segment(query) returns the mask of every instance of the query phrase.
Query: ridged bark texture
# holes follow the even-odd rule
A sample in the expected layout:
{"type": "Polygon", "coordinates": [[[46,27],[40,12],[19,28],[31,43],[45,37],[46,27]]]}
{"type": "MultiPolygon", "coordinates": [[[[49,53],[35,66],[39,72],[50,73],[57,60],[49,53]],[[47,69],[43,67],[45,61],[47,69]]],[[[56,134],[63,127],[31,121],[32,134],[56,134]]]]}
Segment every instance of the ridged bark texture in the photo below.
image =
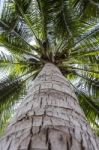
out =
{"type": "Polygon", "coordinates": [[[44,67],[40,73],[35,80],[27,95],[23,101],[12,121],[9,125],[6,132],[5,136],[1,139],[0,144],[0,150],[99,150],[99,143],[98,139],[92,131],[89,125],[86,120],[85,116],[79,105],[77,98],[70,84],[65,78],[57,67],[52,64],[48,63],[44,67]]]}

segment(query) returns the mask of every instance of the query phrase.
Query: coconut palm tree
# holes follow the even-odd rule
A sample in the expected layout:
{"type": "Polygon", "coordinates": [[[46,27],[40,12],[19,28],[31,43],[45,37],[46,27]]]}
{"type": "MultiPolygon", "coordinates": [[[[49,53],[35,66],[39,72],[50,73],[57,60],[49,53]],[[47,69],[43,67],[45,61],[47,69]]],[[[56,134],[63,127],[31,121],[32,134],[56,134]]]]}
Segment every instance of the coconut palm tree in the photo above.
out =
{"type": "Polygon", "coordinates": [[[99,85],[99,39],[98,34],[99,27],[98,23],[97,2],[93,5],[94,0],[89,0],[85,6],[85,0],[35,0],[5,0],[0,21],[0,46],[5,48],[9,54],[5,54],[3,50],[0,55],[0,71],[2,72],[2,76],[0,83],[0,115],[1,119],[0,121],[1,131],[3,130],[12,115],[14,110],[19,105],[19,101],[22,101],[16,113],[8,125],[4,135],[0,141],[0,150],[67,150],[99,150],[99,140],[92,130],[91,125],[96,131],[99,126],[99,91],[98,93],[99,85]],[[90,14],[86,14],[89,12],[89,1],[94,9],[90,14]],[[23,100],[19,99],[24,95],[26,95],[23,100]],[[79,8],[83,2],[83,9],[79,8]]]}

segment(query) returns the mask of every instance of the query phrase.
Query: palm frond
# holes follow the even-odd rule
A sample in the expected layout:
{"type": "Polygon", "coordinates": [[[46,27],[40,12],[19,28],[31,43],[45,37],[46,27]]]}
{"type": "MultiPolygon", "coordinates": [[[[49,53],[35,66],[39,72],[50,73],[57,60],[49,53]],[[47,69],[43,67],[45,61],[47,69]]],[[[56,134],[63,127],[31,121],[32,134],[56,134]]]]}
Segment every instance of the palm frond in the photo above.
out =
{"type": "Polygon", "coordinates": [[[78,96],[80,104],[82,107],[86,116],[87,116],[87,118],[89,121],[91,125],[99,127],[99,122],[98,124],[99,116],[99,101],[98,103],[93,100],[92,99],[91,97],[86,94],[87,93],[82,91],[84,90],[78,90],[78,87],[76,92],[78,96]]]}
{"type": "Polygon", "coordinates": [[[15,104],[18,99],[19,101],[20,96],[26,93],[24,93],[25,91],[25,87],[20,80],[18,80],[12,81],[14,80],[13,77],[9,77],[5,79],[3,79],[0,83],[0,119],[1,117],[0,122],[0,130],[3,131],[4,129],[5,124],[6,124],[8,119],[9,119],[10,116],[11,118],[11,110],[12,108],[15,104]]]}
{"type": "Polygon", "coordinates": [[[98,13],[99,7],[98,8],[99,4],[97,0],[96,1],[92,0],[87,0],[89,1],[83,0],[73,0],[74,6],[74,8],[78,11],[80,16],[83,18],[85,17],[85,19],[92,17],[94,17],[99,16],[99,11],[98,13]]]}

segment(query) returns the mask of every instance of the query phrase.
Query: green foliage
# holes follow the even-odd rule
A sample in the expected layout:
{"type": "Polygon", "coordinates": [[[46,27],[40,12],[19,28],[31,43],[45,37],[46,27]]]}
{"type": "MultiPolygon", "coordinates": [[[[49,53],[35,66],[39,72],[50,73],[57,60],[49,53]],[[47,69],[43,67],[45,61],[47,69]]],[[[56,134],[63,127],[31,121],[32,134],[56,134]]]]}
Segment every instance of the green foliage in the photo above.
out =
{"type": "Polygon", "coordinates": [[[14,105],[16,102],[20,97],[20,96],[24,94],[24,89],[25,91],[24,84],[21,83],[23,82],[19,80],[21,79],[14,79],[16,78],[12,76],[8,76],[10,77],[7,77],[1,80],[0,85],[0,129],[1,131],[5,128],[2,126],[6,125],[7,121],[11,115],[11,112],[14,106],[14,105]]]}
{"type": "Polygon", "coordinates": [[[0,20],[0,46],[5,47],[10,54],[0,53],[0,71],[4,71],[4,75],[0,83],[0,114],[1,118],[0,125],[1,127],[5,126],[4,124],[8,121],[13,111],[15,103],[19,100],[21,95],[23,95],[25,90],[24,85],[27,85],[29,80],[32,80],[38,73],[42,68],[45,63],[51,62],[57,65],[63,73],[70,81],[73,86],[74,86],[75,92],[78,95],[79,101],[91,125],[95,130],[99,125],[99,80],[99,18],[99,9],[97,0],[12,0],[5,0],[4,2],[3,9],[0,20]]]}

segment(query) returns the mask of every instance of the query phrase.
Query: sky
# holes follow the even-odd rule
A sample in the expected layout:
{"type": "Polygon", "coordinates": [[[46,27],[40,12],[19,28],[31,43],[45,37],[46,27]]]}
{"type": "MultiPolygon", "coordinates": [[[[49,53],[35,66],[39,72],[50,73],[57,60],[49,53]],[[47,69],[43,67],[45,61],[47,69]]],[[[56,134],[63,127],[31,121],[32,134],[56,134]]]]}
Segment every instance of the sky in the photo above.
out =
{"type": "MultiPolygon", "coordinates": [[[[2,7],[3,9],[3,4],[4,0],[0,0],[0,15],[1,17],[2,7]]],[[[6,49],[2,47],[0,47],[0,51],[2,51],[6,53],[7,53],[6,49]]]]}
{"type": "Polygon", "coordinates": [[[3,4],[4,0],[0,0],[0,13],[1,15],[3,4]]]}

